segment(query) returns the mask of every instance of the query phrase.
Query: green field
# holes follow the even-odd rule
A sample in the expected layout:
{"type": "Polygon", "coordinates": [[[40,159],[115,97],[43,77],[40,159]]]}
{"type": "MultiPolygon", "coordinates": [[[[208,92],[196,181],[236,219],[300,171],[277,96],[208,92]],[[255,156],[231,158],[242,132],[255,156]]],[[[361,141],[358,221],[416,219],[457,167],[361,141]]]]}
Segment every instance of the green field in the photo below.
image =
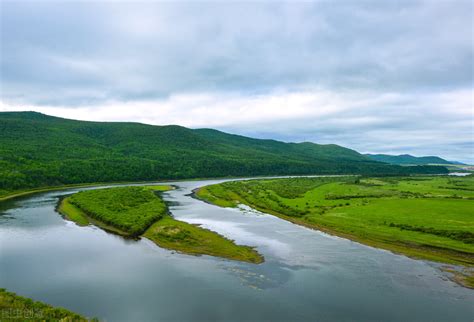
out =
{"type": "Polygon", "coordinates": [[[296,223],[378,247],[405,254],[409,256],[442,262],[470,266],[474,266],[474,176],[464,177],[439,176],[435,177],[359,178],[355,177],[300,178],[236,181],[203,187],[195,193],[200,198],[223,207],[234,207],[240,204],[245,204],[257,209],[296,223]]]}
{"type": "MultiPolygon", "coordinates": [[[[121,187],[82,191],[69,197],[63,207],[75,206],[87,214],[87,216],[120,230],[126,235],[137,236],[141,234],[153,223],[163,217],[168,212],[165,204],[160,198],[155,197],[154,188],[163,191],[168,187],[137,187],[121,187]]],[[[76,211],[72,211],[69,215],[71,219],[80,217],[76,211]]],[[[85,222],[82,217],[79,223],[84,224],[85,222]]]]}
{"type": "Polygon", "coordinates": [[[251,247],[239,245],[214,232],[200,227],[176,220],[169,215],[165,202],[154,192],[170,190],[172,186],[132,186],[82,191],[65,198],[58,204],[58,211],[68,219],[82,226],[93,224],[107,231],[130,237],[136,237],[143,236],[151,240],[161,247],[194,255],[208,255],[255,263],[263,263],[263,257],[251,247]]]}
{"type": "MultiPolygon", "coordinates": [[[[0,289],[0,320],[5,322],[10,321],[89,321],[89,319],[67,310],[63,308],[57,308],[44,303],[16,295],[15,293],[9,292],[4,289],[0,289]]],[[[95,318],[90,321],[97,321],[95,318]]]]}
{"type": "Polygon", "coordinates": [[[251,247],[245,246],[237,245],[232,241],[216,233],[198,226],[176,220],[168,215],[154,224],[145,232],[143,236],[153,241],[160,246],[164,248],[180,251],[184,253],[198,255],[203,254],[255,263],[259,263],[263,262],[263,257],[251,247]]]}

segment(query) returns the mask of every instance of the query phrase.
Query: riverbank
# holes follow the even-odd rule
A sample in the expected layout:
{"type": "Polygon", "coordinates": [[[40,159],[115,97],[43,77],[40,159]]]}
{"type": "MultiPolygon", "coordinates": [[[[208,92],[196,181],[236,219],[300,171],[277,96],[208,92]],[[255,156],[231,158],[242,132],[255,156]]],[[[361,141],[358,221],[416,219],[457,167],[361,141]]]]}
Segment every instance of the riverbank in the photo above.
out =
{"type": "Polygon", "coordinates": [[[457,273],[456,281],[468,287],[474,287],[473,280],[474,255],[472,217],[472,200],[474,193],[472,178],[424,178],[412,179],[391,178],[383,179],[367,178],[362,180],[345,178],[324,180],[320,178],[302,179],[255,180],[231,182],[202,187],[194,192],[195,196],[209,203],[223,207],[236,207],[240,204],[245,204],[255,209],[278,217],[296,224],[355,241],[370,246],[387,250],[414,258],[463,266],[467,269],[457,273]]]}
{"type": "MultiPolygon", "coordinates": [[[[222,180],[233,179],[238,180],[247,178],[245,177],[239,177],[227,176],[225,177],[206,177],[200,178],[178,179],[165,179],[161,180],[159,179],[151,181],[127,181],[105,182],[88,183],[74,184],[69,184],[57,186],[46,187],[42,187],[30,189],[12,191],[8,192],[0,191],[0,202],[34,194],[46,192],[79,188],[99,187],[108,186],[133,185],[150,185],[157,182],[164,183],[182,182],[189,181],[212,180],[222,180]]],[[[262,178],[271,178],[276,176],[256,176],[255,179],[262,178]]]]}
{"type": "Polygon", "coordinates": [[[91,190],[66,197],[59,202],[57,209],[66,219],[73,221],[81,226],[94,225],[109,232],[128,238],[136,238],[145,237],[161,247],[192,255],[208,255],[252,263],[261,263],[265,260],[256,250],[248,246],[239,245],[215,232],[174,219],[169,212],[167,207],[160,197],[154,194],[151,199],[148,191],[161,192],[171,189],[171,186],[141,186],[139,187],[125,187],[96,190],[91,190]],[[142,216],[141,220],[137,216],[147,212],[153,215],[151,225],[148,218],[142,216]],[[125,204],[126,210],[121,209],[125,204]]]}
{"type": "Polygon", "coordinates": [[[168,215],[152,225],[142,236],[152,241],[160,247],[192,255],[207,255],[258,264],[263,262],[264,258],[253,248],[248,246],[239,245],[217,233],[192,224],[177,220],[168,215]]]}
{"type": "MultiPolygon", "coordinates": [[[[159,179],[151,181],[125,181],[105,182],[70,184],[55,186],[12,191],[7,192],[0,190],[0,202],[34,194],[39,193],[62,190],[78,188],[98,187],[105,186],[134,185],[141,185],[152,184],[157,182],[164,183],[183,182],[209,180],[248,180],[249,177],[245,177],[226,176],[224,177],[206,177],[198,178],[176,179],[159,179]]],[[[303,174],[299,175],[262,175],[250,177],[252,179],[261,179],[284,178],[307,177],[341,177],[352,176],[357,177],[362,175],[359,174],[303,174]]]]}
{"type": "Polygon", "coordinates": [[[223,320],[230,316],[239,320],[251,320],[261,316],[270,320],[307,321],[333,319],[382,320],[388,316],[398,321],[423,320],[463,321],[472,317],[473,292],[448,281],[445,274],[434,269],[434,265],[381,251],[339,238],[332,238],[270,216],[249,213],[242,214],[236,209],[216,207],[188,197],[192,190],[210,183],[210,181],[177,183],[178,189],[162,194],[174,218],[191,223],[202,223],[205,228],[218,232],[244,245],[258,245],[258,251],[265,255],[265,262],[257,265],[209,256],[187,256],[160,248],[147,239],[137,242],[124,239],[91,226],[83,228],[71,222],[67,223],[54,211],[59,196],[76,192],[71,190],[39,195],[4,204],[0,231],[2,255],[0,259],[0,285],[21,295],[68,308],[83,315],[109,321],[179,320],[188,321],[205,316],[223,320]],[[335,309],[327,303],[338,303],[344,310],[335,309]]]}
{"type": "Polygon", "coordinates": [[[89,216],[82,210],[78,207],[71,203],[70,197],[61,199],[56,208],[56,211],[60,213],[65,219],[73,222],[80,226],[84,227],[89,225],[93,225],[106,231],[114,234],[119,235],[125,238],[131,238],[130,234],[122,230],[95,219],[93,217],[89,216]]]}
{"type": "MultiPolygon", "coordinates": [[[[136,182],[120,182],[100,183],[96,183],[74,184],[57,186],[26,190],[16,191],[10,192],[6,194],[0,195],[0,202],[9,200],[38,193],[48,192],[53,191],[64,190],[78,188],[98,187],[109,186],[129,185],[140,184],[149,184],[157,182],[155,181],[138,181],[136,182]]],[[[172,180],[168,182],[173,182],[172,180]]]]}
{"type": "Polygon", "coordinates": [[[96,319],[89,319],[63,308],[51,306],[42,302],[32,300],[18,295],[12,292],[8,292],[7,290],[0,288],[0,320],[5,322],[10,321],[23,321],[27,320],[42,321],[79,321],[77,322],[99,321],[96,319]]]}

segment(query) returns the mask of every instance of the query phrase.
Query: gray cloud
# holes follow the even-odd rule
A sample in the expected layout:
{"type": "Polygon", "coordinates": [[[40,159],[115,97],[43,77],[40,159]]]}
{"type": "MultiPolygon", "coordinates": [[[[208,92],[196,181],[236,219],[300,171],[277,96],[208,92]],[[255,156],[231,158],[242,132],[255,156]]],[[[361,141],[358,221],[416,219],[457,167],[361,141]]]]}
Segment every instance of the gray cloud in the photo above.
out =
{"type": "Polygon", "coordinates": [[[473,102],[472,98],[474,50],[473,39],[473,3],[467,0],[439,1],[322,1],[290,3],[274,2],[242,3],[163,2],[145,1],[140,3],[107,1],[44,2],[1,1],[1,109],[27,109],[46,110],[52,114],[68,116],[67,109],[75,109],[80,118],[87,109],[89,118],[115,120],[116,105],[137,104],[145,115],[117,113],[127,119],[158,124],[168,121],[189,126],[213,126],[239,133],[298,141],[306,139],[326,143],[337,143],[368,152],[411,152],[417,154],[444,154],[448,157],[473,160],[473,102]],[[318,95],[323,91],[325,100],[314,99],[308,104],[284,96],[293,94],[318,95]],[[239,108],[240,104],[252,106],[256,115],[243,118],[232,115],[232,109],[245,116],[248,111],[239,108]],[[182,97],[198,97],[211,96],[202,105],[182,102],[182,97]],[[213,119],[213,114],[236,119],[220,123],[213,119]],[[449,102],[439,101],[444,93],[449,96],[449,102]],[[272,107],[276,95],[279,104],[272,107]],[[278,117],[272,117],[271,107],[278,117]],[[195,117],[188,121],[187,113],[195,117]],[[301,113],[291,114],[299,108],[301,113]]]}
{"type": "Polygon", "coordinates": [[[294,88],[317,85],[329,88],[378,88],[382,90],[410,90],[414,87],[428,90],[472,85],[473,52],[472,43],[472,3],[468,1],[356,1],[301,3],[179,3],[175,4],[147,2],[138,4],[117,2],[91,3],[24,3],[16,2],[2,2],[2,71],[3,99],[13,101],[22,96],[25,102],[40,104],[87,104],[92,100],[149,98],[166,96],[176,92],[217,90],[221,91],[258,92],[267,91],[275,87],[294,88]]]}

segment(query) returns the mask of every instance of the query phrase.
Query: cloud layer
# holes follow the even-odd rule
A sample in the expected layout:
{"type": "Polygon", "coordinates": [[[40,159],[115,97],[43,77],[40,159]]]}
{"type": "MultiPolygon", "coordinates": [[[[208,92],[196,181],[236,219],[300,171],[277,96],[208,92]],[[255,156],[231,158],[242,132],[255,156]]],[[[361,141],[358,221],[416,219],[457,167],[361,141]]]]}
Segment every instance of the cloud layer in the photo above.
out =
{"type": "Polygon", "coordinates": [[[123,120],[159,124],[179,124],[192,127],[212,127],[248,135],[286,140],[341,144],[365,152],[436,154],[449,158],[474,162],[473,149],[473,20],[472,1],[358,1],[287,3],[274,2],[212,3],[183,2],[169,3],[148,1],[137,3],[111,2],[80,2],[62,3],[1,1],[1,110],[38,110],[54,115],[93,120],[123,120]]]}

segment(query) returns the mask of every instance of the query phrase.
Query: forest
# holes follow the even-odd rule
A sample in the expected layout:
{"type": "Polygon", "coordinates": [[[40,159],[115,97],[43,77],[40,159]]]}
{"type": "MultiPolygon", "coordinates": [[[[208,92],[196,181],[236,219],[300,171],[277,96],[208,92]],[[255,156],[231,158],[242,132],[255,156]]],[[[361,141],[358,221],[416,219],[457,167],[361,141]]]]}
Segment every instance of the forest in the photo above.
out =
{"type": "Polygon", "coordinates": [[[155,126],[136,123],[88,122],[63,119],[34,112],[0,112],[0,196],[17,191],[46,187],[86,183],[146,181],[173,179],[275,175],[348,174],[397,175],[447,173],[447,168],[438,166],[423,166],[403,167],[374,161],[356,151],[332,144],[322,145],[311,143],[286,143],[273,140],[254,139],[209,129],[190,129],[178,126],[155,126]]]}

